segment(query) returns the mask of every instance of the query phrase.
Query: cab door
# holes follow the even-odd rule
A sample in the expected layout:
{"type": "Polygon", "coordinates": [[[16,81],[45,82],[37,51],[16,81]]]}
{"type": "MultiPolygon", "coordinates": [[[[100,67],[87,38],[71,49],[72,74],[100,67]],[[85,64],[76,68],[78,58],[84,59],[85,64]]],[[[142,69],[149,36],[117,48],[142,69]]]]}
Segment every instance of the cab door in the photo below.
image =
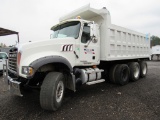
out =
{"type": "MultiPolygon", "coordinates": [[[[84,65],[95,65],[99,63],[100,61],[100,42],[101,41],[97,40],[97,42],[93,42],[91,39],[90,34],[91,30],[89,25],[88,27],[88,24],[84,24],[82,33],[80,41],[80,62],[84,65]]],[[[96,36],[97,38],[98,40],[99,39],[99,35],[98,32],[96,36]]],[[[97,29],[96,27],[95,29],[97,29]]]]}

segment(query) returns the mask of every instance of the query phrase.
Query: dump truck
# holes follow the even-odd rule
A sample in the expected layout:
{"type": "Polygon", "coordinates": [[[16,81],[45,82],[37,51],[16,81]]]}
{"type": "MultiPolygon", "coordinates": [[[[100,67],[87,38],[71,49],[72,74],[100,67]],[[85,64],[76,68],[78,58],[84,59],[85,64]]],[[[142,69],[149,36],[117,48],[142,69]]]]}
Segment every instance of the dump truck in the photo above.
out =
{"type": "Polygon", "coordinates": [[[48,40],[31,42],[23,44],[18,44],[15,48],[10,49],[8,63],[8,65],[6,61],[7,70],[4,74],[4,78],[6,82],[9,86],[11,92],[20,96],[24,96],[22,91],[26,88],[34,89],[38,88],[40,92],[40,104],[43,109],[47,110],[56,111],[62,104],[64,97],[65,90],[68,89],[74,91],[74,92],[82,86],[85,85],[91,85],[107,81],[120,85],[125,85],[131,81],[136,81],[146,76],[147,74],[147,65],[146,60],[148,60],[150,56],[150,38],[148,35],[144,34],[128,29],[115,25],[111,23],[111,18],[110,13],[105,7],[101,9],[95,9],[90,7],[90,5],[86,5],[64,16],[59,19],[59,23],[50,28],[52,32],[51,39],[48,40]]]}

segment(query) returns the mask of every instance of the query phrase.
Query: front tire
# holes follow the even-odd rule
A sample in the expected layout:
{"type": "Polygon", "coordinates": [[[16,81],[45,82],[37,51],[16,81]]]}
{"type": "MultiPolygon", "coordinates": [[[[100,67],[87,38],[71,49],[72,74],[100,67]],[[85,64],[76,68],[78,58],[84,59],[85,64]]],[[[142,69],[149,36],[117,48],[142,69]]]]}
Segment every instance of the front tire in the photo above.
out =
{"type": "Polygon", "coordinates": [[[62,73],[56,72],[51,72],[47,74],[45,78],[41,87],[40,96],[40,104],[43,109],[48,110],[55,111],[60,107],[61,107],[64,95],[64,89],[65,91],[64,82],[64,75],[62,73]]]}

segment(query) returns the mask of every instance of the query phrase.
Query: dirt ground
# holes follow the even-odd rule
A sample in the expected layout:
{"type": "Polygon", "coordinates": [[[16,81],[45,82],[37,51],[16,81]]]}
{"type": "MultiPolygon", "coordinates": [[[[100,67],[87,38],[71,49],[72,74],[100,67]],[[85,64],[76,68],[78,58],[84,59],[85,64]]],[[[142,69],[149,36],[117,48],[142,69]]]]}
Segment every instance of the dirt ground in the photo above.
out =
{"type": "Polygon", "coordinates": [[[83,86],[80,90],[75,93],[66,92],[64,102],[62,107],[58,111],[54,112],[49,112],[41,109],[39,102],[39,92],[35,91],[26,94],[22,97],[17,97],[19,96],[12,95],[2,87],[2,82],[0,82],[0,120],[59,120],[64,120],[62,119],[69,120],[160,120],[160,61],[148,61],[148,75],[144,78],[136,82],[131,82],[127,85],[123,86],[120,86],[108,83],[102,83],[90,86],[83,86]]]}

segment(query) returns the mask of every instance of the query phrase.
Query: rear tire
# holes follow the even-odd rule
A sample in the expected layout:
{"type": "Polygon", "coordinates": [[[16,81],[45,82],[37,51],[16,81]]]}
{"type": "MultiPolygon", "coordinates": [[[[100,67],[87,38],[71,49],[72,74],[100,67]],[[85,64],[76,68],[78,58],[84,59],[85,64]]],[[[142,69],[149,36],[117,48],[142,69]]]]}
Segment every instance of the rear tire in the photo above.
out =
{"type": "Polygon", "coordinates": [[[56,111],[61,105],[63,100],[65,87],[64,86],[64,75],[62,73],[56,72],[51,72],[47,74],[45,78],[41,87],[40,96],[40,104],[43,109],[48,110],[56,111]]]}
{"type": "Polygon", "coordinates": [[[129,81],[129,75],[130,73],[128,65],[124,64],[119,64],[116,69],[115,74],[115,79],[116,83],[117,83],[121,85],[126,85],[129,81]]]}
{"type": "Polygon", "coordinates": [[[147,74],[148,69],[146,61],[141,61],[139,62],[140,68],[140,77],[142,77],[142,78],[146,76],[147,74]]]}
{"type": "Polygon", "coordinates": [[[131,62],[130,64],[129,62],[129,66],[128,64],[130,71],[130,80],[133,81],[137,81],[139,79],[140,73],[140,68],[139,63],[135,62],[131,62]]]}
{"type": "Polygon", "coordinates": [[[117,66],[120,64],[116,64],[112,66],[109,71],[109,79],[111,83],[116,83],[115,76],[115,72],[117,68],[117,66]]]}
{"type": "Polygon", "coordinates": [[[110,83],[109,74],[109,73],[108,69],[104,69],[104,72],[102,72],[102,78],[106,80],[105,81],[106,83],[110,83]]]}

